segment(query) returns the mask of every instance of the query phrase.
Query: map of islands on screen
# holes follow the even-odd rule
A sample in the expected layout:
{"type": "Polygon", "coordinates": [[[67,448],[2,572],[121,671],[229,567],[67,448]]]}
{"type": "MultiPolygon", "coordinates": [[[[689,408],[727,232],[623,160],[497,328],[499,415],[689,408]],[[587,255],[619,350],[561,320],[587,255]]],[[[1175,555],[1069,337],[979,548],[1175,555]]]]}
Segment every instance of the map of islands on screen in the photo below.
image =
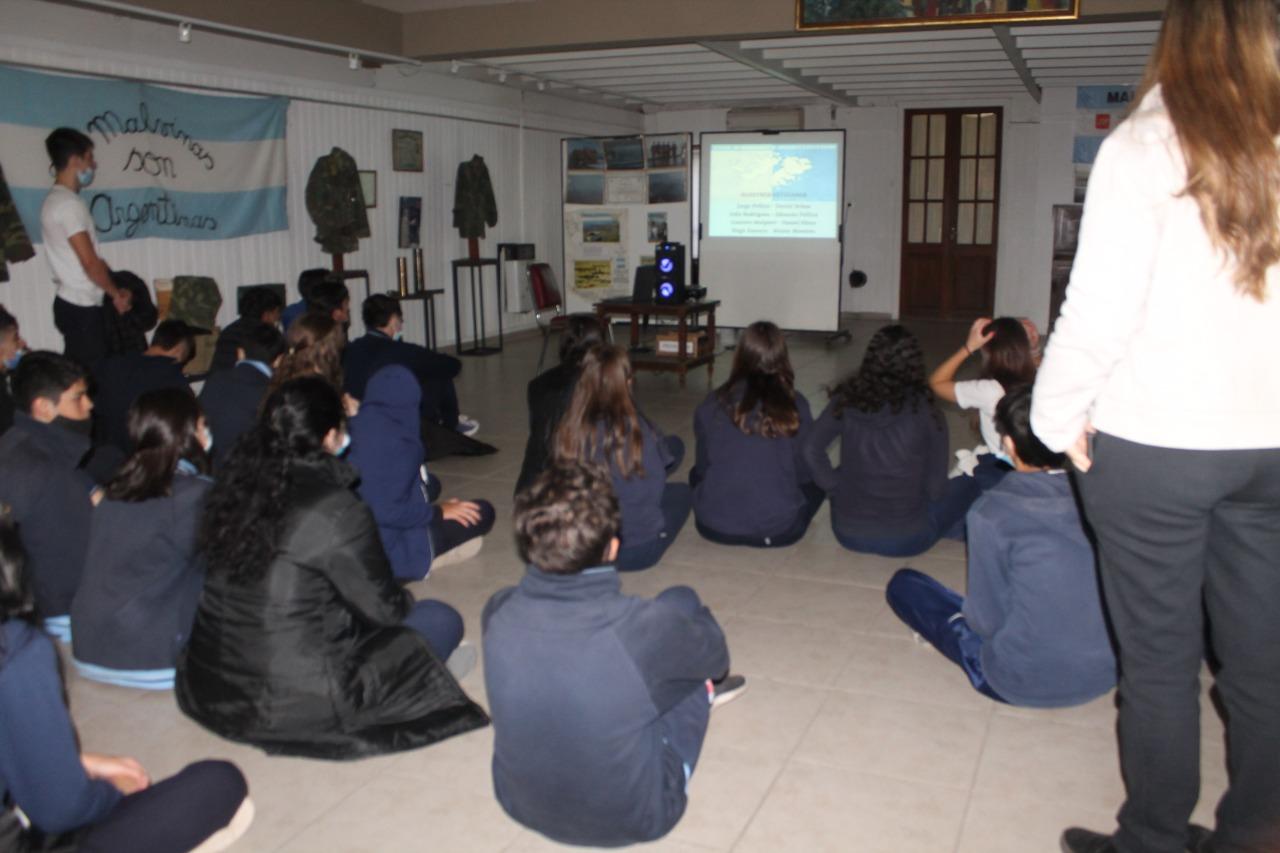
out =
{"type": "Polygon", "coordinates": [[[709,151],[708,237],[837,239],[838,234],[838,203],[841,173],[838,144],[730,143],[712,143],[709,151]]]}

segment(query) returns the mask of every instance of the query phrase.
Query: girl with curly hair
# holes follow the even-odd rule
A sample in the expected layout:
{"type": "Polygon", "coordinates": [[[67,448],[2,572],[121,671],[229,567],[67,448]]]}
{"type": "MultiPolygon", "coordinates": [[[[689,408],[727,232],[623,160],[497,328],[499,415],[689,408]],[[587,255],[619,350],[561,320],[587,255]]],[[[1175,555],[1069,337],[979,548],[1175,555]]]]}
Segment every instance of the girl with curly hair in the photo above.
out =
{"type": "Polygon", "coordinates": [[[802,538],[826,493],[813,482],[801,450],[813,422],[808,400],[795,389],[795,380],[783,332],[772,322],[759,321],[747,327],[739,341],[729,379],[705,399],[695,412],[696,461],[689,478],[694,490],[694,512],[697,529],[703,537],[722,544],[767,547],[788,546],[802,538]]]}
{"type": "Polygon", "coordinates": [[[965,512],[980,493],[971,478],[947,479],[949,439],[945,423],[935,406],[925,379],[923,355],[917,338],[900,324],[881,328],[870,340],[860,369],[830,390],[830,401],[805,444],[805,456],[816,482],[825,489],[831,501],[832,528],[839,543],[851,550],[897,557],[921,554],[945,535],[960,536],[965,512]],[[840,465],[834,469],[827,455],[828,446],[840,439],[840,465]]]}
{"type": "Polygon", "coordinates": [[[459,644],[464,629],[459,613],[441,602],[420,601],[396,583],[371,512],[352,490],[358,474],[339,457],[348,443],[342,405],[336,389],[315,376],[288,381],[268,397],[258,424],[234,447],[209,494],[196,542],[207,565],[207,578],[188,645],[179,660],[176,684],[178,704],[193,719],[227,738],[257,745],[269,752],[327,758],[351,758],[419,747],[485,724],[485,714],[464,695],[442,663],[459,644]]]}

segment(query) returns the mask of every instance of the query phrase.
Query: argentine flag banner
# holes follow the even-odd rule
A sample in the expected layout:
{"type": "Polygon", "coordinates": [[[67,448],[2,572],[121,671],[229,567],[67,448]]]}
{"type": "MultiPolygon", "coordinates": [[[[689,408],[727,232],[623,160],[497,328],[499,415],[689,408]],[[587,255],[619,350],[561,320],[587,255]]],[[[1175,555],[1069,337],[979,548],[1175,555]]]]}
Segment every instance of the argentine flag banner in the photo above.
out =
{"type": "Polygon", "coordinates": [[[33,241],[40,242],[40,209],[53,179],[43,139],[56,127],[71,127],[92,139],[97,166],[94,182],[80,193],[89,209],[100,242],[151,237],[181,240],[216,240],[287,229],[285,132],[288,99],[275,97],[221,97],[128,81],[38,73],[0,65],[0,164],[19,213],[33,241]]]}

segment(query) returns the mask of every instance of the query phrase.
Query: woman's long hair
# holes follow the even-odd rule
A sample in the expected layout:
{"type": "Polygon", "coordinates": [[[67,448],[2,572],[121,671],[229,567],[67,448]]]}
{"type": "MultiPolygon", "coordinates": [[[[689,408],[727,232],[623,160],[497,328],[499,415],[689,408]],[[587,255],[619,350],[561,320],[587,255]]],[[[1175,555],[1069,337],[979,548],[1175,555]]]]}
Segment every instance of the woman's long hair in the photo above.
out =
{"type": "Polygon", "coordinates": [[[730,375],[717,392],[717,397],[739,430],[746,434],[757,434],[767,438],[790,437],[798,433],[800,420],[795,398],[794,375],[785,339],[780,329],[773,322],[757,321],[746,328],[738,343],[730,375]],[[741,385],[742,399],[734,404],[735,389],[741,385]]]}
{"type": "Polygon", "coordinates": [[[310,376],[289,381],[268,396],[257,424],[236,443],[208,493],[197,539],[197,549],[206,559],[209,572],[244,578],[257,576],[266,571],[276,551],[284,521],[291,508],[287,503],[293,462],[322,459],[327,453],[323,446],[326,434],[344,424],[344,411],[338,392],[322,378],[310,376]]]}
{"type": "Polygon", "coordinates": [[[105,498],[117,501],[138,502],[170,495],[179,460],[185,459],[203,473],[209,471],[209,460],[197,433],[202,414],[195,397],[189,390],[168,388],[146,392],[139,396],[130,407],[128,415],[128,433],[135,450],[105,487],[105,498]]]}
{"type": "Polygon", "coordinates": [[[584,356],[593,346],[603,343],[605,339],[604,327],[597,315],[589,313],[575,313],[569,315],[559,344],[559,360],[561,364],[576,367],[580,365],[584,356]]]}
{"type": "Polygon", "coordinates": [[[1188,167],[1185,192],[1196,201],[1211,242],[1235,262],[1235,280],[1240,290],[1261,302],[1266,297],[1265,272],[1280,260],[1280,155],[1275,144],[1280,131],[1280,64],[1277,60],[1277,11],[1274,0],[1168,0],[1163,24],[1138,94],[1138,101],[1158,84],[1188,167]]]}
{"type": "Polygon", "coordinates": [[[1034,382],[1037,369],[1035,353],[1025,327],[1020,319],[1009,317],[1002,317],[994,320],[983,329],[983,333],[994,335],[981,349],[983,365],[981,377],[996,380],[1007,391],[1015,386],[1034,382]]]}
{"type": "Polygon", "coordinates": [[[342,327],[327,314],[309,311],[293,322],[286,333],[286,351],[279,366],[274,369],[271,387],[273,391],[294,379],[306,376],[318,376],[326,381],[336,389],[342,389],[341,354],[344,344],[342,327]]]}
{"type": "Polygon", "coordinates": [[[583,357],[579,374],[569,406],[556,432],[553,444],[556,459],[592,463],[599,453],[626,479],[634,475],[645,476],[642,462],[643,440],[640,416],[632,399],[631,388],[632,369],[626,353],[617,346],[600,344],[590,349],[583,357]]]}
{"type": "Polygon", "coordinates": [[[922,405],[931,407],[933,397],[926,381],[923,355],[918,339],[902,325],[895,324],[881,328],[871,338],[861,364],[856,372],[831,389],[830,397],[838,415],[844,408],[851,407],[864,413],[873,413],[887,407],[895,415],[909,405],[914,412],[922,405]]]}

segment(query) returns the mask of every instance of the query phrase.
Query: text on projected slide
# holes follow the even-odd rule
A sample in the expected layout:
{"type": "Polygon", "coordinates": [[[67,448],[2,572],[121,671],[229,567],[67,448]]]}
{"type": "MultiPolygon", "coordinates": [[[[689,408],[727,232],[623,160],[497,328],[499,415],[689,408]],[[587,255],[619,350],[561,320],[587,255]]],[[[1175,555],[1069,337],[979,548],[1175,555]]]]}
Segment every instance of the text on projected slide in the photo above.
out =
{"type": "Polygon", "coordinates": [[[709,237],[836,239],[837,235],[839,164],[839,144],[711,143],[709,155],[709,237]]]}

